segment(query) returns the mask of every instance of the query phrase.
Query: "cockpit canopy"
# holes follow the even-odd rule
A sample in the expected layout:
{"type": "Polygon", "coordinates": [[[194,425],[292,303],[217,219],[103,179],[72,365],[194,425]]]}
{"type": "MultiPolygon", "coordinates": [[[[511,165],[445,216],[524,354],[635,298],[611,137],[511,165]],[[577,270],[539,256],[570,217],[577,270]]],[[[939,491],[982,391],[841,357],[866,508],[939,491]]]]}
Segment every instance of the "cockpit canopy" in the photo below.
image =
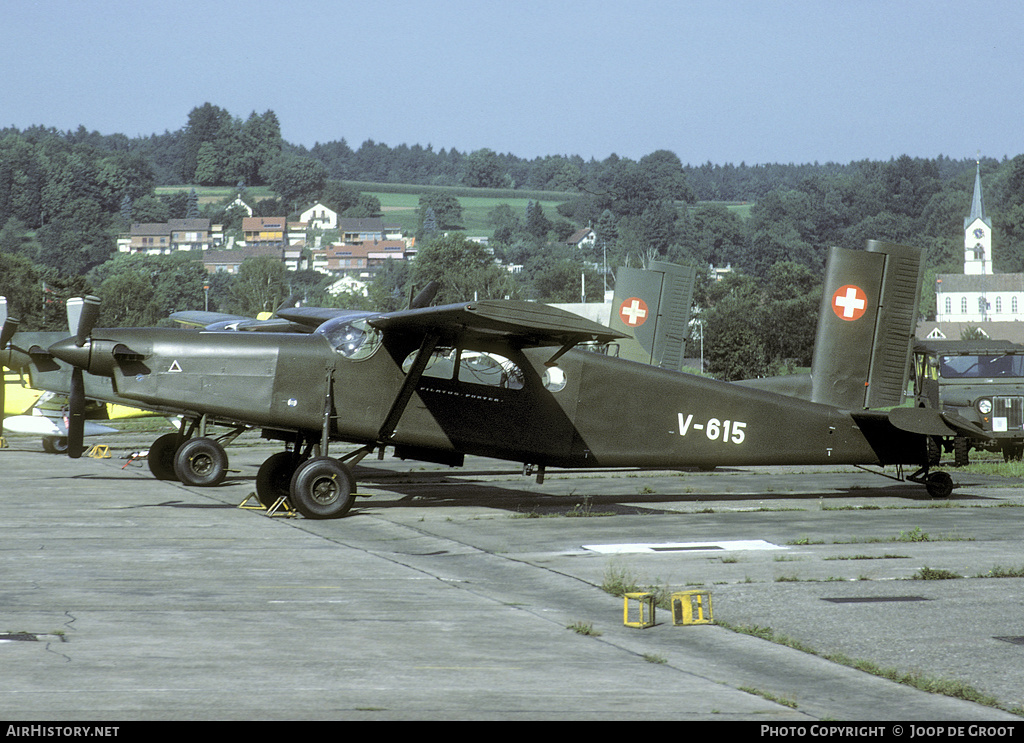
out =
{"type": "Polygon", "coordinates": [[[382,341],[382,335],[380,331],[372,327],[367,321],[371,315],[365,315],[355,318],[348,316],[340,317],[329,320],[320,325],[314,333],[325,337],[335,351],[345,357],[354,360],[358,360],[368,358],[373,355],[380,346],[382,341]]]}

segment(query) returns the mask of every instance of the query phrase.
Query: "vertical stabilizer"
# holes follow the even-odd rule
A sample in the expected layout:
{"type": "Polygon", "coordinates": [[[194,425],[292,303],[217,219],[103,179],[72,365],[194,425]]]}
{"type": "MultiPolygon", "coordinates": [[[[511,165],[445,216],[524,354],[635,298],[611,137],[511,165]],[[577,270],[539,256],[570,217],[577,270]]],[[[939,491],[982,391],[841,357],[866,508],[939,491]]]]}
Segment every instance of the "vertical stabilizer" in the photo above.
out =
{"type": "Polygon", "coordinates": [[[619,340],[619,357],[677,371],[682,369],[696,275],[696,266],[683,266],[666,262],[653,261],[647,269],[618,268],[616,275],[616,285],[609,324],[612,329],[627,333],[632,337],[619,340]]]}
{"type": "Polygon", "coordinates": [[[811,400],[847,409],[887,407],[900,404],[909,376],[912,343],[923,275],[922,254],[917,248],[870,240],[864,252],[832,247],[829,255],[815,345],[811,379],[811,400]]]}

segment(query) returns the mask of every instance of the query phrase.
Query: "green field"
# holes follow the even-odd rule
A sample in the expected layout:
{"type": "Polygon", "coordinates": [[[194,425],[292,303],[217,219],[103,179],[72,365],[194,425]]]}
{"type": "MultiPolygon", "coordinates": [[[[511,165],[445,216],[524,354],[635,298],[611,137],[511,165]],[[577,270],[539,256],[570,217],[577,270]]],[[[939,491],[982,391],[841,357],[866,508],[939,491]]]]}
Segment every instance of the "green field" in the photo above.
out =
{"type": "MultiPolygon", "coordinates": [[[[385,223],[399,225],[405,234],[414,234],[418,226],[418,207],[421,194],[440,191],[450,193],[457,198],[463,209],[463,228],[469,236],[491,236],[494,229],[490,222],[489,214],[497,205],[506,204],[525,221],[526,204],[531,201],[540,203],[547,218],[553,222],[561,218],[556,209],[558,205],[571,199],[573,194],[556,192],[502,189],[476,189],[465,187],[422,186],[407,184],[386,184],[362,182],[346,182],[349,186],[379,199],[385,223]]],[[[158,187],[155,192],[159,195],[195,189],[201,205],[224,202],[234,196],[235,190],[233,186],[219,186],[215,187],[183,185],[158,187]]],[[[267,186],[247,188],[245,198],[250,205],[263,199],[271,198],[275,195],[267,186]]],[[[751,204],[728,203],[728,207],[745,220],[749,215],[751,204]]]]}
{"type": "MultiPolygon", "coordinates": [[[[470,196],[458,195],[457,198],[463,210],[463,227],[469,236],[492,235],[494,229],[490,222],[489,213],[500,204],[506,204],[525,221],[526,205],[532,199],[521,197],[470,196]]],[[[418,226],[418,218],[419,194],[382,192],[369,190],[363,192],[379,198],[382,207],[384,220],[388,224],[400,224],[405,234],[414,234],[418,226]]],[[[557,200],[540,200],[546,218],[552,221],[560,217],[555,208],[567,198],[557,200]]]]}

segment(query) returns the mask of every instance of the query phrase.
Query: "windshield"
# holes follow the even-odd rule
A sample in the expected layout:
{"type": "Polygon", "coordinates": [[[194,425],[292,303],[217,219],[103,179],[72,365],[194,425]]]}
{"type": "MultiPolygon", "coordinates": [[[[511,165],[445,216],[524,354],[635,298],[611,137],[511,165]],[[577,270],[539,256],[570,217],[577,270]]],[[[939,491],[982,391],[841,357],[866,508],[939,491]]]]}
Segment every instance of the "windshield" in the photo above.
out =
{"type": "Polygon", "coordinates": [[[999,354],[979,355],[958,355],[940,356],[940,377],[947,379],[967,378],[1024,377],[1024,355],[999,354]]]}
{"type": "Polygon", "coordinates": [[[373,354],[381,344],[381,333],[367,323],[366,317],[353,320],[346,318],[337,318],[324,323],[314,332],[325,337],[336,352],[348,358],[356,360],[367,358],[373,354]]]}

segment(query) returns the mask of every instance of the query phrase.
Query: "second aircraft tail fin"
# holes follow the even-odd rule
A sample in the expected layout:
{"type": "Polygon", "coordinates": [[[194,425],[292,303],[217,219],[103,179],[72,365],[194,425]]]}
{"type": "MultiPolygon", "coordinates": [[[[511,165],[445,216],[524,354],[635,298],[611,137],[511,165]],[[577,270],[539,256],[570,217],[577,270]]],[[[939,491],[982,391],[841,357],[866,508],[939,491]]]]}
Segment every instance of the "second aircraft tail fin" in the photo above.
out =
{"type": "Polygon", "coordinates": [[[609,324],[612,329],[627,333],[630,337],[618,341],[619,357],[676,371],[680,370],[683,364],[697,268],[691,265],[686,266],[660,261],[652,261],[647,269],[619,268],[616,273],[616,283],[609,324]]]}

